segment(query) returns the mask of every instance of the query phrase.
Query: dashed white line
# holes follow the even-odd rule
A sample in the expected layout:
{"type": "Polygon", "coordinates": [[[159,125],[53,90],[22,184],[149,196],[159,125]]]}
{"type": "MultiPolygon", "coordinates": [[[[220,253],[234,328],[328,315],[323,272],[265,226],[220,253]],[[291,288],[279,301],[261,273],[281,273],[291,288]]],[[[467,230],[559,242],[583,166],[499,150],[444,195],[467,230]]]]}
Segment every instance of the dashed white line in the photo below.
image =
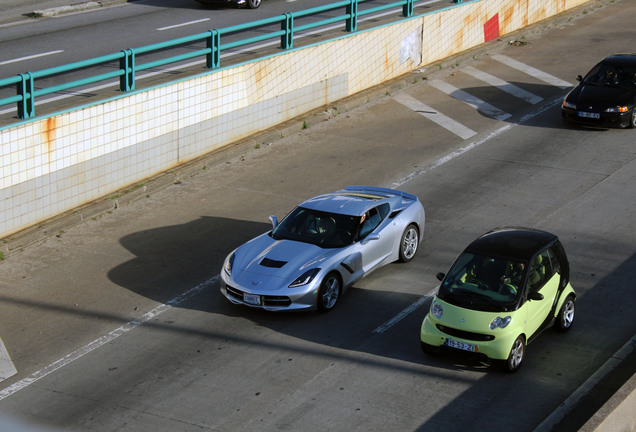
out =
{"type": "Polygon", "coordinates": [[[192,297],[218,280],[219,276],[217,275],[207,281],[185,292],[166,303],[155,308],[141,316],[139,320],[131,321],[103,336],[95,340],[38,371],[6,388],[0,391],[0,401],[23,389],[43,378],[80,358],[111,341],[127,333],[184,301],[192,297]]]}
{"type": "Polygon", "coordinates": [[[438,289],[438,286],[424,296],[419,299],[403,310],[394,317],[388,321],[376,328],[373,332],[379,334],[383,333],[397,323],[414,311],[418,308],[433,296],[438,289]]]}
{"type": "Polygon", "coordinates": [[[161,31],[168,30],[185,26],[196,24],[202,22],[208,21],[211,19],[209,18],[203,18],[205,19],[201,19],[193,21],[177,24],[156,29],[157,31],[161,31]]]}
{"type": "Polygon", "coordinates": [[[394,100],[409,108],[415,112],[425,117],[464,139],[467,139],[477,134],[476,132],[447,116],[439,112],[418,100],[404,93],[401,93],[394,96],[394,100]]]}
{"type": "Polygon", "coordinates": [[[482,100],[446,82],[437,79],[430,82],[431,86],[447,94],[452,97],[465,103],[483,113],[493,118],[501,121],[511,117],[511,114],[505,112],[482,100]]]}
{"type": "Polygon", "coordinates": [[[4,61],[0,62],[0,66],[18,62],[46,56],[51,55],[52,55],[64,52],[63,50],[57,50],[53,51],[37,54],[32,55],[18,58],[4,61]]]}
{"type": "Polygon", "coordinates": [[[564,89],[572,86],[572,84],[566,81],[535,68],[511,58],[500,54],[491,55],[491,58],[504,64],[536,78],[551,85],[564,89]]]}
{"type": "Polygon", "coordinates": [[[531,104],[536,104],[542,101],[543,98],[499,78],[470,66],[466,66],[462,71],[480,80],[505,92],[523,100],[531,104]]]}

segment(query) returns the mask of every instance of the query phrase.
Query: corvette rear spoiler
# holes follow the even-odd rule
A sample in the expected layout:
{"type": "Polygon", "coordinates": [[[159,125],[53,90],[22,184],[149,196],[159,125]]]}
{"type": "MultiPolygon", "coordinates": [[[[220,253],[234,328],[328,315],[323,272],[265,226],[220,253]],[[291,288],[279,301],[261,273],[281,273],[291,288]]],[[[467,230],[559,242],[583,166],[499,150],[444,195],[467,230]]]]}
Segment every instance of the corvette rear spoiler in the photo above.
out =
{"type": "Polygon", "coordinates": [[[384,194],[397,195],[403,197],[401,198],[417,201],[418,197],[412,194],[394,189],[378,187],[370,186],[348,186],[343,190],[350,191],[362,192],[371,193],[380,193],[384,194]]]}

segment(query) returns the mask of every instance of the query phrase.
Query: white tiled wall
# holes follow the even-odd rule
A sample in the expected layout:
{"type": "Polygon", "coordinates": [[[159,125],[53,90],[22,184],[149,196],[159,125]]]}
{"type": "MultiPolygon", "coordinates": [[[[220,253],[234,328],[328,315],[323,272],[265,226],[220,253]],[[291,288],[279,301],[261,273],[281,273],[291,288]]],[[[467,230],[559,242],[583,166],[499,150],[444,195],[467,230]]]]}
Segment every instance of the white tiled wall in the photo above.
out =
{"type": "Polygon", "coordinates": [[[499,18],[499,31],[504,34],[584,3],[584,0],[483,0],[463,4],[399,23],[313,46],[288,52],[248,64],[211,73],[191,79],[128,95],[100,104],[88,106],[0,131],[0,237],[4,237],[46,219],[108,194],[254,133],[406,73],[421,66],[484,43],[484,23],[497,14],[499,18]]]}

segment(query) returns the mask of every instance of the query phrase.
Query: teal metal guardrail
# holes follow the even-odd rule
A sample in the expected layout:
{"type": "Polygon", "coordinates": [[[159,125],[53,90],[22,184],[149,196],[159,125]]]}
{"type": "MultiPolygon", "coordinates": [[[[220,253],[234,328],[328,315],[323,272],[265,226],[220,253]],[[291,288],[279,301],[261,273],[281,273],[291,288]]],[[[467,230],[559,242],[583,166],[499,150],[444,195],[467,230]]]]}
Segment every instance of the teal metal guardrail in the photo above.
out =
{"type": "Polygon", "coordinates": [[[220,68],[221,52],[267,40],[280,37],[280,49],[287,50],[293,48],[295,33],[344,21],[347,32],[357,32],[358,17],[402,6],[402,17],[412,17],[416,0],[403,0],[359,11],[358,4],[371,0],[345,0],[326,5],[233,26],[214,30],[164,42],[136,48],[126,49],[116,53],[34,72],[28,72],[0,80],[0,88],[16,85],[16,96],[0,99],[0,106],[17,103],[17,114],[20,119],[26,119],[35,116],[35,101],[37,97],[53,93],[76,88],[96,82],[119,77],[119,90],[125,92],[135,90],[135,76],[137,72],[197,57],[205,56],[207,69],[220,68]],[[59,74],[74,72],[80,69],[107,63],[119,60],[119,68],[113,71],[40,89],[35,89],[35,80],[59,74]],[[135,63],[138,55],[174,48],[194,42],[206,42],[206,48],[141,64],[135,63]],[[243,31],[252,30],[276,23],[280,23],[280,30],[245,38],[224,44],[221,43],[221,37],[243,31]],[[296,19],[334,10],[344,7],[344,14],[301,25],[295,25],[296,19]]]}

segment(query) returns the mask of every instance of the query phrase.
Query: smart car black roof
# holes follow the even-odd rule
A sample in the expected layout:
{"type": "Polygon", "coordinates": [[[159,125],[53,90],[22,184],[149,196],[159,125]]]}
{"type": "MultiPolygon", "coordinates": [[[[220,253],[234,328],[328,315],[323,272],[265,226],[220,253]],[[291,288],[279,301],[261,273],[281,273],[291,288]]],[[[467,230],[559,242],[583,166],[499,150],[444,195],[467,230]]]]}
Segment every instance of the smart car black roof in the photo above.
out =
{"type": "Polygon", "coordinates": [[[470,244],[466,249],[467,252],[476,253],[489,256],[496,256],[516,260],[528,261],[533,258],[537,252],[549,246],[558,240],[556,235],[538,229],[519,227],[503,227],[492,230],[481,236],[470,244]]]}
{"type": "Polygon", "coordinates": [[[620,65],[636,66],[636,54],[614,54],[603,59],[601,63],[605,64],[620,65]]]}

